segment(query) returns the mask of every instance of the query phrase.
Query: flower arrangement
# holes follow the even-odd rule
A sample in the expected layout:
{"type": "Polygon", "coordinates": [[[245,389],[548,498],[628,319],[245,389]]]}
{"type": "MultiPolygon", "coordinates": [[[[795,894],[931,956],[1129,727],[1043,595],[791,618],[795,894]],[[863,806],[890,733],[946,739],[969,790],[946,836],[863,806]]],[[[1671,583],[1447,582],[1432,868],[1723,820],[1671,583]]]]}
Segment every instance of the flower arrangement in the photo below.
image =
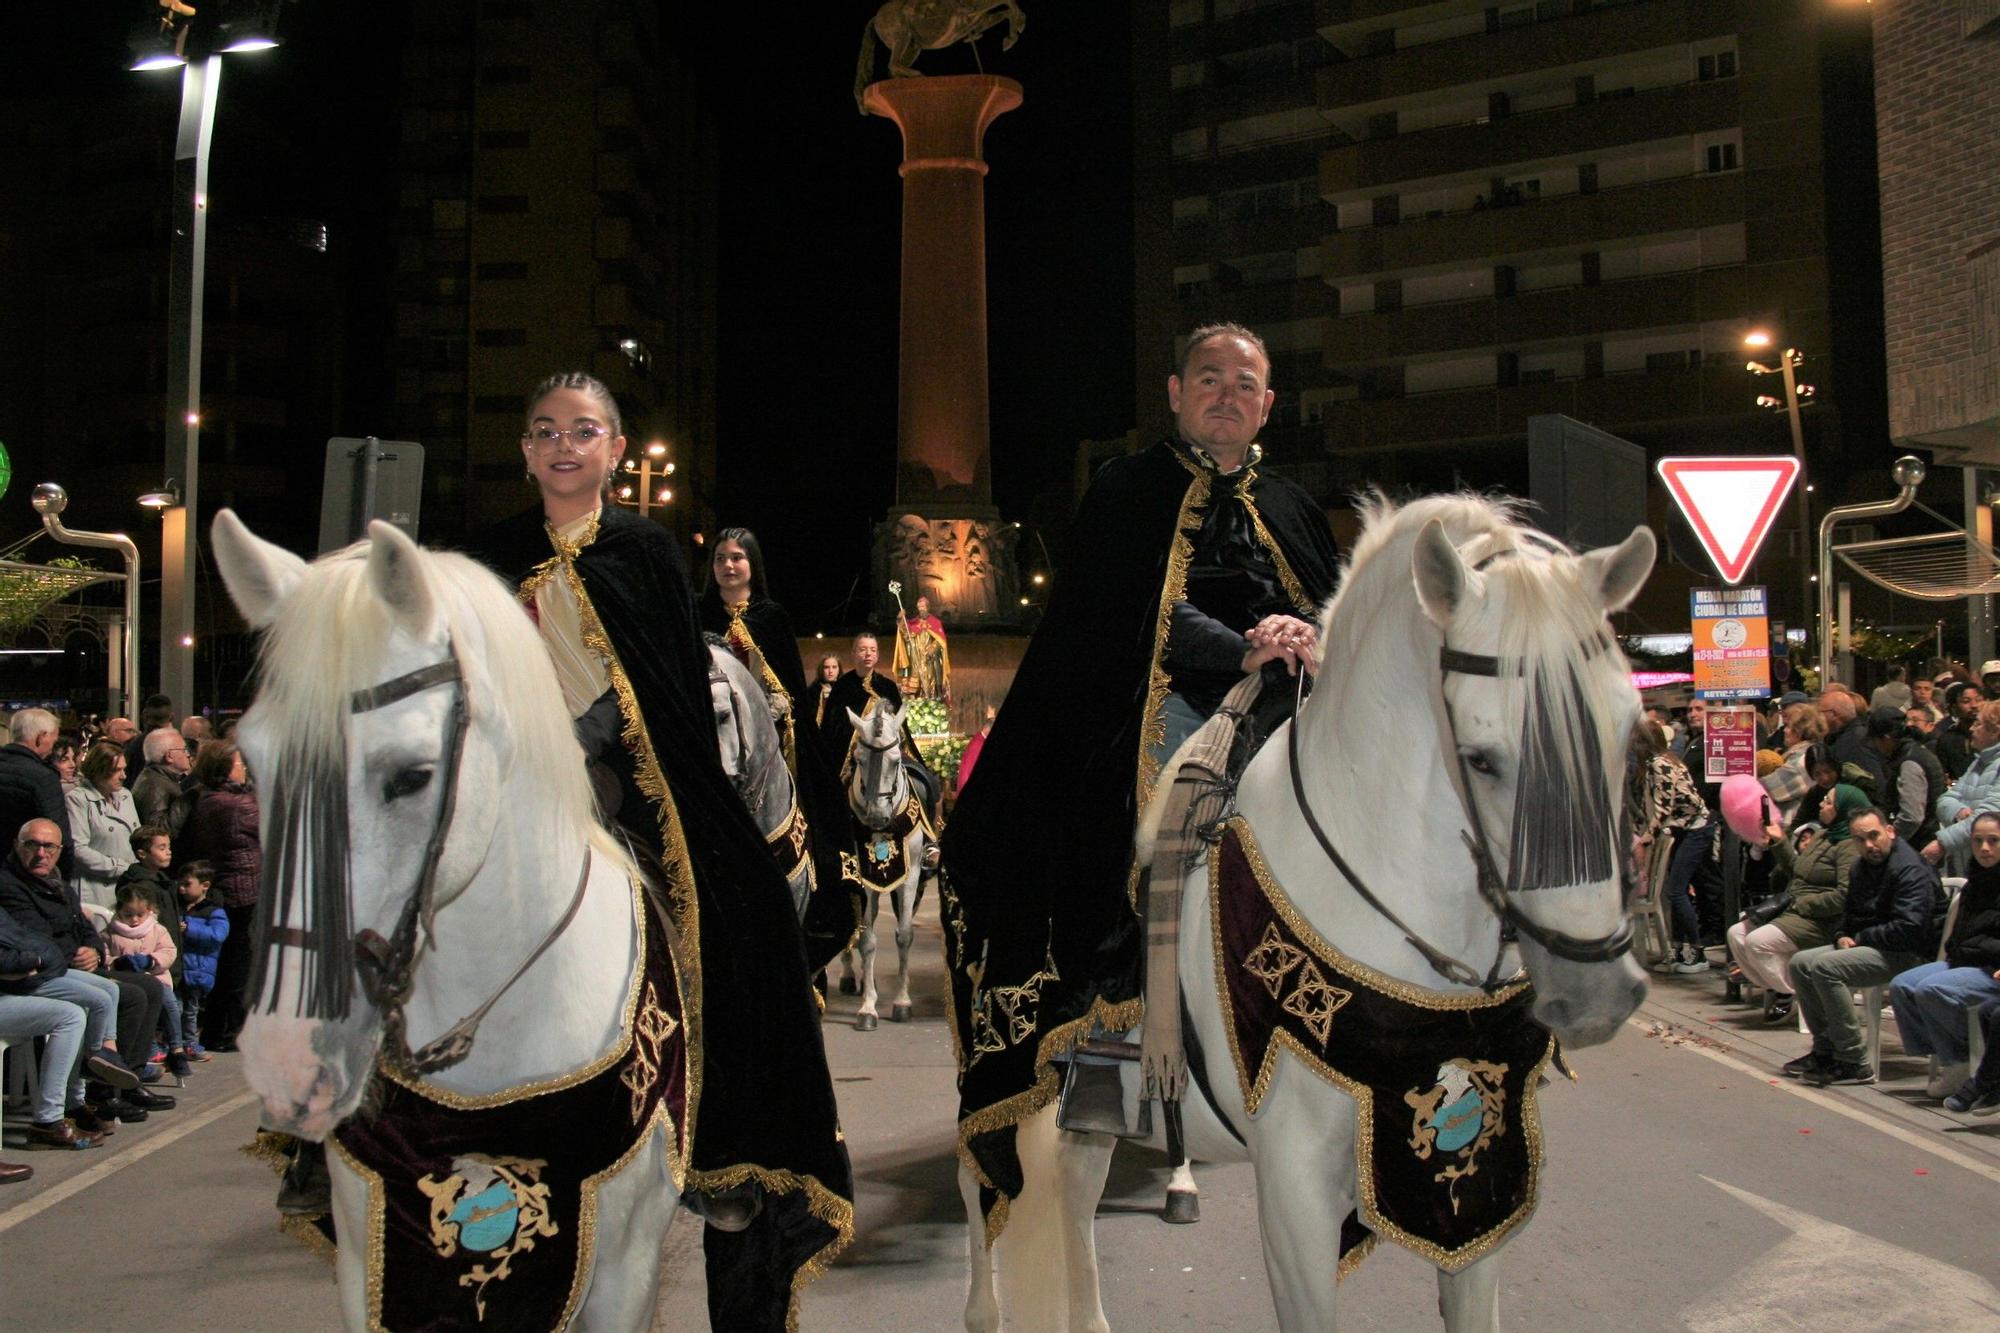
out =
{"type": "Polygon", "coordinates": [[[950,732],[949,709],[942,700],[918,698],[907,703],[904,719],[914,736],[940,736],[950,732]]]}
{"type": "Polygon", "coordinates": [[[944,736],[920,737],[917,741],[917,748],[926,765],[946,784],[948,792],[956,790],[958,769],[970,739],[962,735],[942,735],[944,736]]]}

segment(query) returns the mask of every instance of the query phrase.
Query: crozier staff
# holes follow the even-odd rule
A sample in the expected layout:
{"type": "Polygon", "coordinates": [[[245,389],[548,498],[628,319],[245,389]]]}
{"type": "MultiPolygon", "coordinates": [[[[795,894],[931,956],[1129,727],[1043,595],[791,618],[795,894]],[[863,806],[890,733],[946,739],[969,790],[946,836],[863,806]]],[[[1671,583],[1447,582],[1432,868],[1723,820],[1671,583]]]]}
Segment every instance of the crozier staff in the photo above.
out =
{"type": "Polygon", "coordinates": [[[626,445],[616,401],[604,384],[583,373],[547,379],[529,398],[521,445],[527,476],[541,492],[539,504],[483,534],[473,553],[518,586],[521,602],[539,625],[586,757],[603,768],[616,797],[616,817],[661,885],[680,944],[689,1017],[690,1114],[696,1127],[687,1174],[689,1204],[704,1215],[711,1320],[719,1327],[783,1328],[800,1274],[828,1260],[851,1233],[852,1188],[791,895],[752,820],[722,772],[714,730],[707,657],[684,564],[664,528],[605,500],[626,445]]]}

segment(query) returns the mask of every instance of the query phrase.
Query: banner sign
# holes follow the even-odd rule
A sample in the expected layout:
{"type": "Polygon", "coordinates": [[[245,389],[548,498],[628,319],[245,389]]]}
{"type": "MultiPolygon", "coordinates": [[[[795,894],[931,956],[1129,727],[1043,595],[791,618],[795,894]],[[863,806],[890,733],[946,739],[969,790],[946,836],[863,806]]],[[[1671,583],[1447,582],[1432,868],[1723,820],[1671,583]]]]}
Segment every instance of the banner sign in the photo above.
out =
{"type": "Polygon", "coordinates": [[[1692,651],[1695,692],[1700,698],[1725,700],[1762,699],[1770,697],[1770,639],[1766,590],[1761,585],[1719,589],[1698,588],[1691,590],[1692,651]]]}
{"type": "Polygon", "coordinates": [[[1742,774],[1756,776],[1757,711],[1750,707],[1711,707],[1706,711],[1705,726],[1704,779],[1710,782],[1718,782],[1727,777],[1742,774]]]}

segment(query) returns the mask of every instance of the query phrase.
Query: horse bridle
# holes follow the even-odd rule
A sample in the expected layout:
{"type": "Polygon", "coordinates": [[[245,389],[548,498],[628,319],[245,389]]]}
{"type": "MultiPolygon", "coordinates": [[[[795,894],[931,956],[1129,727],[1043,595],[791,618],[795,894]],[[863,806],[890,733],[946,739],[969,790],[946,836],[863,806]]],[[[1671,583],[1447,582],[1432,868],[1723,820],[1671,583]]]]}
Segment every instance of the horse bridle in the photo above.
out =
{"type": "Polygon", "coordinates": [[[708,678],[711,686],[719,684],[731,695],[730,716],[744,768],[731,781],[739,796],[754,813],[760,808],[763,797],[754,790],[752,778],[747,766],[754,751],[739,706],[739,696],[726,672],[711,658],[708,669],[708,678]]]}
{"type": "MultiPolygon", "coordinates": [[[[1306,672],[1300,671],[1296,702],[1288,739],[1289,772],[1295,802],[1322,851],[1370,907],[1392,924],[1437,974],[1457,984],[1475,986],[1490,994],[1513,982],[1501,973],[1508,950],[1523,934],[1554,956],[1580,963],[1610,962],[1631,950],[1634,934],[1630,916],[1621,917],[1619,928],[1604,937],[1582,938],[1538,924],[1518,908],[1498,871],[1478,807],[1471,795],[1469,769],[1443,683],[1454,673],[1495,678],[1525,674],[1525,663],[1504,666],[1501,658],[1453,650],[1447,643],[1440,646],[1438,674],[1429,681],[1433,715],[1443,751],[1453,758],[1446,768],[1468,827],[1459,832],[1473,860],[1478,894],[1501,925],[1494,961],[1483,977],[1477,969],[1429,943],[1383,902],[1338,851],[1311,809],[1303,784],[1298,741],[1306,672]]],[[[1608,637],[1601,631],[1584,645],[1587,656],[1610,648],[1608,637]]],[[[1629,877],[1626,857],[1619,855],[1621,879],[1629,877]]]]}
{"type": "MultiPolygon", "coordinates": [[[[574,920],[583,900],[591,871],[591,854],[587,845],[576,889],[564,914],[533,951],[483,1003],[414,1053],[408,1047],[404,1009],[412,993],[419,959],[418,932],[421,927],[425,949],[436,948],[435,914],[465,891],[463,884],[442,899],[437,894],[437,876],[454,814],[467,731],[468,710],[463,669],[448,639],[445,659],[351,694],[348,711],[352,717],[379,710],[438,686],[454,686],[453,700],[445,722],[443,788],[437,819],[428,839],[417,885],[403,907],[389,938],[365,927],[353,936],[354,966],[365,997],[382,1013],[384,1029],[382,1060],[394,1070],[415,1075],[431,1074],[461,1062],[470,1054],[479,1023],[506,992],[521,979],[574,920]]],[[[309,934],[291,926],[272,930],[272,942],[310,949],[318,946],[309,934]]]]}
{"type": "MultiPolygon", "coordinates": [[[[900,756],[890,772],[902,780],[902,767],[900,757],[901,735],[894,735],[887,743],[879,745],[871,743],[867,738],[864,731],[857,730],[853,741],[857,747],[877,754],[895,752],[900,756]]],[[[886,799],[893,810],[899,803],[895,798],[893,792],[886,799]]],[[[870,792],[871,797],[875,794],[870,792]]]]}

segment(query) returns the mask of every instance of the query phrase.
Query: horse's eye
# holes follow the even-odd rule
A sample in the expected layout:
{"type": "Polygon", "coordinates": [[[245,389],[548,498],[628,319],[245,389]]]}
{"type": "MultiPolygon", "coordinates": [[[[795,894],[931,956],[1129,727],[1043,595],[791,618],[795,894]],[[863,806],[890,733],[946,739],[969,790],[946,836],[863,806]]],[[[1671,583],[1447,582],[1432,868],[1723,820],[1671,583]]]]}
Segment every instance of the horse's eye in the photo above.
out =
{"type": "Polygon", "coordinates": [[[401,770],[386,782],[383,789],[385,804],[420,792],[431,783],[434,772],[432,766],[417,766],[401,770]]]}
{"type": "Polygon", "coordinates": [[[1491,760],[1483,750],[1467,748],[1461,751],[1461,757],[1466,766],[1478,774],[1488,777],[1496,776],[1497,770],[1491,760]]]}

